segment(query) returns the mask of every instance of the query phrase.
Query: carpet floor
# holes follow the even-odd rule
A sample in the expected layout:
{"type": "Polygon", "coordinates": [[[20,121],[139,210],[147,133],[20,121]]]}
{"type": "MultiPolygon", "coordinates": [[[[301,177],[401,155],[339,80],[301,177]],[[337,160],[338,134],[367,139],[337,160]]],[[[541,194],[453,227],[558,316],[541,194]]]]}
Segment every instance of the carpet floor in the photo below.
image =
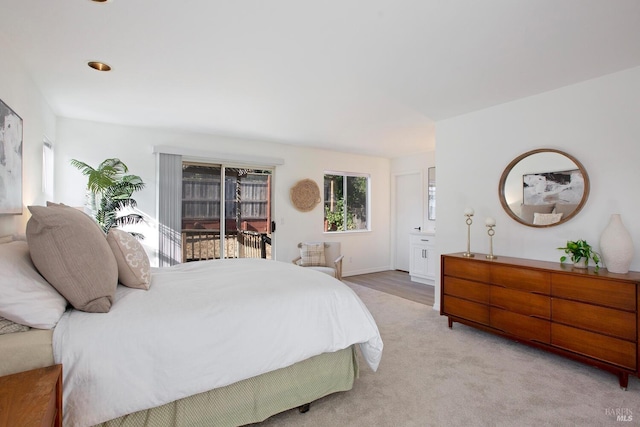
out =
{"type": "Polygon", "coordinates": [[[383,357],[378,371],[374,374],[360,357],[360,375],[351,391],[331,395],[312,403],[310,412],[303,414],[294,409],[274,416],[257,425],[262,426],[505,426],[607,426],[640,425],[640,379],[631,376],[627,391],[620,389],[616,375],[456,323],[449,329],[445,318],[428,306],[354,284],[346,283],[353,288],[370,310],[377,323],[384,342],[383,357]]]}

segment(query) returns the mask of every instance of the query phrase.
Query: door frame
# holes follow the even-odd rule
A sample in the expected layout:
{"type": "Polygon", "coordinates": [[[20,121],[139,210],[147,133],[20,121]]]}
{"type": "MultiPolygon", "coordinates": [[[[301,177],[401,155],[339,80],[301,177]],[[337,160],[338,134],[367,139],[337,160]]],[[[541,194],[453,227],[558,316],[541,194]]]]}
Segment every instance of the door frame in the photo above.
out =
{"type": "Polygon", "coordinates": [[[221,255],[221,259],[226,259],[226,194],[225,190],[226,182],[226,170],[232,168],[250,169],[259,170],[268,170],[271,183],[268,188],[269,193],[268,198],[267,208],[270,212],[267,219],[271,219],[271,223],[267,226],[271,231],[271,257],[267,259],[276,259],[275,254],[275,227],[273,227],[275,215],[274,186],[274,182],[276,173],[276,166],[266,165],[258,165],[235,161],[233,162],[206,159],[202,158],[195,159],[183,156],[181,160],[182,165],[189,164],[201,166],[205,167],[220,168],[220,222],[219,227],[220,237],[218,249],[221,255]]]}
{"type": "Polygon", "coordinates": [[[398,177],[408,175],[418,175],[420,180],[420,185],[421,189],[420,196],[420,227],[424,228],[426,226],[425,221],[425,209],[424,180],[425,178],[423,169],[417,169],[413,170],[392,173],[391,178],[391,225],[392,223],[391,232],[390,265],[392,270],[396,270],[396,252],[398,236],[397,235],[397,205],[396,201],[397,193],[396,189],[398,177]]]}

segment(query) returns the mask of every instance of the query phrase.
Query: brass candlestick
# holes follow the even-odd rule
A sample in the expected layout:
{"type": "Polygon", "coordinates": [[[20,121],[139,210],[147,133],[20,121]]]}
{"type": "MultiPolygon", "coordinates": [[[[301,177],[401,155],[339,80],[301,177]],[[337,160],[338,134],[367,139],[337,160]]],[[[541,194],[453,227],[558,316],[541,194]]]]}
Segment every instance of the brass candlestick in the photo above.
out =
{"type": "Polygon", "coordinates": [[[486,225],[488,229],[489,240],[490,246],[489,254],[485,256],[488,259],[495,259],[498,257],[493,254],[493,237],[496,231],[492,228],[496,225],[486,225]]]}
{"type": "Polygon", "coordinates": [[[462,255],[466,257],[474,257],[474,254],[470,252],[470,227],[473,222],[472,217],[474,213],[472,209],[467,209],[465,212],[466,221],[465,221],[467,225],[467,250],[462,255]]]}

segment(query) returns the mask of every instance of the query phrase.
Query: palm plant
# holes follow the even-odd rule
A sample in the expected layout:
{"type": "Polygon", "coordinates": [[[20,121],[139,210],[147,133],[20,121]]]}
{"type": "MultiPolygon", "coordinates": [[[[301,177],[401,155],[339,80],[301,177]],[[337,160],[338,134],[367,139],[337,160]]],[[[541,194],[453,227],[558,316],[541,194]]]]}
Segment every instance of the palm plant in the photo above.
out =
{"type": "MultiPolygon", "coordinates": [[[[119,158],[111,158],[105,160],[96,168],[75,159],[71,159],[71,165],[80,170],[82,174],[88,177],[87,189],[91,197],[89,202],[96,221],[106,234],[112,228],[143,222],[143,217],[136,213],[121,214],[121,211],[127,208],[134,209],[138,204],[132,197],[133,193],[144,188],[145,184],[138,175],[127,175],[128,168],[119,158]]],[[[137,237],[144,238],[140,233],[130,233],[137,237]]]]}

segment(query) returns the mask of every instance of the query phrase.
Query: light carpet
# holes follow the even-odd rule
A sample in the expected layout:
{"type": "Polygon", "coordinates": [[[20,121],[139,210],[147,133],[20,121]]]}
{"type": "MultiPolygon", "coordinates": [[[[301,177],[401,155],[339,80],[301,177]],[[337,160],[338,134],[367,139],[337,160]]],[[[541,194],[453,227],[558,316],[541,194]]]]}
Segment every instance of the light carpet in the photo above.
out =
{"type": "Polygon", "coordinates": [[[331,395],[312,403],[310,411],[304,415],[294,409],[272,417],[258,426],[551,426],[611,426],[640,425],[640,379],[631,376],[627,391],[622,390],[613,374],[456,323],[449,329],[445,318],[431,307],[357,285],[346,283],[354,289],[367,306],[378,324],[384,343],[383,357],[378,372],[373,373],[361,359],[360,375],[351,391],[331,395]]]}

